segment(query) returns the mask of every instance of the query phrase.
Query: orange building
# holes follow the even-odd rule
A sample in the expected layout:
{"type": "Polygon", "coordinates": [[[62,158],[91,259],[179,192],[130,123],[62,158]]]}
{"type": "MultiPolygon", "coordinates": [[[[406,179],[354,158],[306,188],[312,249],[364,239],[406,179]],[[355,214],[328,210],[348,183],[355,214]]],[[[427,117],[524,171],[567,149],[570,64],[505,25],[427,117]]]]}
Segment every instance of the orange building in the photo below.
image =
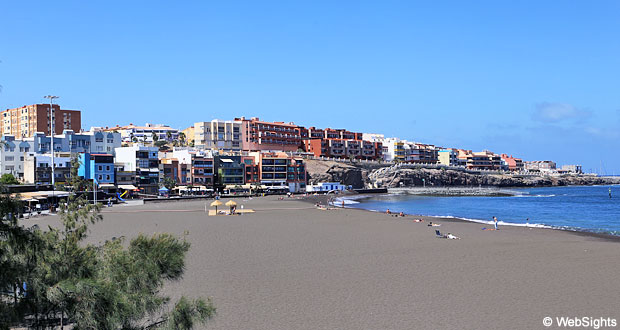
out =
{"type": "Polygon", "coordinates": [[[267,122],[261,121],[256,117],[249,119],[243,117],[234,119],[242,122],[242,149],[246,151],[276,150],[279,151],[296,151],[303,146],[301,133],[304,128],[293,123],[275,122],[267,122]]]}
{"type": "MultiPolygon", "coordinates": [[[[0,117],[2,120],[2,135],[12,135],[16,137],[31,137],[37,132],[42,132],[46,135],[50,135],[50,104],[34,104],[16,108],[10,109],[0,112],[0,117]]],[[[59,105],[53,104],[52,109],[55,117],[54,128],[55,134],[62,134],[63,130],[69,129],[79,133],[81,130],[81,112],[78,110],[68,110],[60,109],[59,105]]]]}
{"type": "Polygon", "coordinates": [[[343,129],[318,129],[314,127],[306,129],[308,138],[303,140],[305,152],[311,152],[317,157],[344,158],[367,159],[382,159],[382,143],[378,142],[364,141],[362,138],[362,133],[351,132],[343,129]]]}
{"type": "Polygon", "coordinates": [[[508,169],[511,171],[522,171],[524,168],[524,164],[521,158],[515,158],[511,155],[509,156],[506,154],[501,154],[501,157],[504,162],[508,165],[508,169]]]}

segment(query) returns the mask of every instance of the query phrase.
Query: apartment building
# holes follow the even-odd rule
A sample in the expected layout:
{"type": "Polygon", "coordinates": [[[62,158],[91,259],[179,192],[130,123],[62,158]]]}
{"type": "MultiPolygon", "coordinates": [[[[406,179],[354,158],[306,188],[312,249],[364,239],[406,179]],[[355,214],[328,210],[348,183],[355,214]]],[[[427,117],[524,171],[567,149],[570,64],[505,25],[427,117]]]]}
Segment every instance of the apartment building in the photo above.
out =
{"type": "Polygon", "coordinates": [[[385,143],[386,138],[383,134],[369,133],[362,133],[362,140],[370,144],[372,144],[375,152],[375,159],[380,159],[385,160],[390,157],[389,152],[389,146],[385,143]]]}
{"type": "Polygon", "coordinates": [[[459,165],[458,156],[458,152],[454,149],[444,149],[438,151],[438,163],[443,165],[452,166],[457,166],[459,165]]]}
{"type": "Polygon", "coordinates": [[[112,127],[106,127],[103,131],[110,132],[117,132],[121,134],[121,138],[123,143],[136,142],[153,142],[155,135],[157,140],[173,142],[172,141],[178,140],[179,136],[179,130],[162,124],[153,124],[147,123],[143,126],[137,126],[131,123],[129,125],[112,127]]]}
{"type": "Polygon", "coordinates": [[[296,151],[303,147],[302,136],[303,127],[298,126],[293,123],[275,122],[267,122],[261,121],[256,117],[249,119],[242,117],[240,118],[235,118],[235,121],[241,122],[242,142],[242,150],[249,151],[259,151],[263,150],[267,151],[271,150],[278,151],[296,151]]]}
{"type": "Polygon", "coordinates": [[[582,165],[564,165],[561,167],[562,171],[569,173],[574,173],[579,174],[583,173],[582,169],[582,165]]]}
{"type": "Polygon", "coordinates": [[[113,154],[80,153],[78,157],[80,164],[77,175],[87,180],[95,180],[97,184],[100,188],[113,188],[116,181],[115,179],[114,156],[113,154]]]}
{"type": "Polygon", "coordinates": [[[0,148],[0,175],[5,174],[11,174],[20,181],[23,181],[24,177],[24,161],[27,156],[34,156],[35,153],[33,152],[30,144],[22,140],[15,140],[15,137],[11,135],[5,135],[0,138],[1,143],[0,148]]]}
{"type": "Polygon", "coordinates": [[[524,164],[522,160],[523,159],[513,157],[512,155],[508,156],[507,154],[501,154],[502,159],[508,167],[509,172],[510,171],[523,171],[524,169],[524,164]]]}
{"type": "Polygon", "coordinates": [[[185,144],[193,147],[195,143],[195,126],[191,126],[187,128],[182,130],[180,133],[182,133],[185,137],[185,144]]]}
{"type": "Polygon", "coordinates": [[[548,160],[543,160],[545,161],[526,161],[524,165],[524,169],[527,171],[542,172],[551,172],[555,170],[556,170],[556,163],[552,161],[548,160]]]}
{"type": "Polygon", "coordinates": [[[188,185],[213,187],[214,183],[214,161],[213,154],[208,151],[198,150],[190,148],[175,148],[172,153],[172,159],[177,161],[177,175],[175,178],[175,182],[188,185]]]}
{"type": "Polygon", "coordinates": [[[51,123],[54,122],[54,134],[60,134],[67,129],[76,132],[81,132],[81,112],[78,110],[70,110],[60,109],[59,105],[53,103],[50,115],[50,104],[34,104],[6,110],[0,112],[0,118],[2,121],[2,135],[11,135],[17,137],[32,137],[36,132],[41,132],[45,135],[50,135],[51,123]]]}
{"type": "Polygon", "coordinates": [[[244,165],[245,169],[245,183],[248,184],[261,183],[260,174],[260,158],[253,156],[242,156],[241,159],[244,165]]]}
{"type": "Polygon", "coordinates": [[[214,165],[216,169],[214,186],[219,190],[227,187],[225,186],[230,186],[243,185],[245,182],[245,168],[244,164],[241,160],[241,156],[216,155],[218,156],[214,156],[214,165]]]}
{"type": "Polygon", "coordinates": [[[290,192],[297,192],[305,190],[307,181],[305,165],[302,158],[292,156],[283,152],[264,152],[260,153],[250,153],[257,160],[259,165],[260,179],[261,184],[271,190],[280,189],[290,192]]]}
{"type": "Polygon", "coordinates": [[[214,149],[226,151],[240,151],[242,148],[242,122],[237,120],[233,121],[224,121],[215,119],[209,122],[198,122],[194,124],[193,129],[194,133],[193,138],[195,147],[201,149],[214,149]]]}
{"type": "Polygon", "coordinates": [[[302,128],[302,136],[308,136],[303,141],[305,151],[313,153],[317,157],[341,158],[358,159],[382,159],[382,146],[381,142],[364,141],[362,138],[363,134],[352,132],[342,129],[318,129],[314,127],[307,128],[309,129],[302,128]]]}
{"type": "MultiPolygon", "coordinates": [[[[50,153],[52,151],[51,142],[51,136],[47,136],[39,131],[30,137],[17,139],[11,135],[6,135],[2,136],[3,145],[0,149],[0,174],[10,173],[20,180],[24,180],[24,163],[25,157],[50,153]]],[[[75,133],[71,130],[66,130],[61,134],[54,136],[54,147],[53,149],[55,153],[98,153],[113,154],[116,147],[121,147],[120,134],[116,133],[105,133],[101,131],[94,130],[87,132],[79,133],[75,133]]]]}
{"type": "MultiPolygon", "coordinates": [[[[30,156],[26,156],[24,160],[24,182],[32,184],[52,184],[52,155],[48,153],[49,154],[35,154],[30,156]]],[[[71,155],[68,153],[55,153],[53,165],[54,167],[54,183],[65,183],[70,179],[71,159],[71,155]]]]}
{"type": "Polygon", "coordinates": [[[459,149],[458,160],[467,168],[473,170],[508,170],[508,166],[503,162],[501,156],[487,150],[480,152],[473,152],[470,150],[465,150],[459,149]]]}
{"type": "Polygon", "coordinates": [[[440,148],[430,144],[425,144],[403,140],[396,138],[383,138],[384,153],[383,156],[384,160],[389,161],[409,163],[432,164],[438,163],[439,152],[440,148]]]}
{"type": "Polygon", "coordinates": [[[134,179],[133,181],[136,187],[142,193],[150,195],[158,195],[159,169],[158,148],[154,147],[136,146],[132,146],[126,147],[115,148],[115,166],[122,172],[133,172],[134,179]]]}

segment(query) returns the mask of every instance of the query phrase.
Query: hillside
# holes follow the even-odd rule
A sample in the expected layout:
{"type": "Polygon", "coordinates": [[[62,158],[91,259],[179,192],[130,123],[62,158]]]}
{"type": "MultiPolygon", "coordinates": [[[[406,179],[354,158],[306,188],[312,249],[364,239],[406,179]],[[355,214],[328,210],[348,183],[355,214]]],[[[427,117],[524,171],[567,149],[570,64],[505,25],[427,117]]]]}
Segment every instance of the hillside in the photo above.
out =
{"type": "Polygon", "coordinates": [[[307,160],[306,165],[310,184],[322,182],[338,182],[358,188],[364,188],[377,187],[388,188],[430,186],[483,186],[506,187],[532,187],[578,185],[615,184],[620,183],[620,178],[602,178],[593,176],[581,175],[545,176],[531,175],[491,174],[482,174],[457,170],[444,169],[419,168],[411,166],[394,166],[390,164],[382,164],[358,162],[354,163],[314,160],[307,160]]]}

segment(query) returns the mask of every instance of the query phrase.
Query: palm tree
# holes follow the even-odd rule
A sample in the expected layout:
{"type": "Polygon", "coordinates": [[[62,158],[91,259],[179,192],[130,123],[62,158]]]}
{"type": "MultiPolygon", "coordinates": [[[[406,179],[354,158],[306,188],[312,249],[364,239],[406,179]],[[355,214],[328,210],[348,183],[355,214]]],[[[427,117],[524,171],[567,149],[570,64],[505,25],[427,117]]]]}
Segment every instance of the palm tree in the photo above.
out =
{"type": "Polygon", "coordinates": [[[184,133],[182,132],[179,133],[179,138],[181,146],[185,146],[185,141],[186,137],[184,133]]]}
{"type": "Polygon", "coordinates": [[[168,130],[166,133],[166,136],[168,141],[172,141],[172,135],[171,131],[168,130]]]}

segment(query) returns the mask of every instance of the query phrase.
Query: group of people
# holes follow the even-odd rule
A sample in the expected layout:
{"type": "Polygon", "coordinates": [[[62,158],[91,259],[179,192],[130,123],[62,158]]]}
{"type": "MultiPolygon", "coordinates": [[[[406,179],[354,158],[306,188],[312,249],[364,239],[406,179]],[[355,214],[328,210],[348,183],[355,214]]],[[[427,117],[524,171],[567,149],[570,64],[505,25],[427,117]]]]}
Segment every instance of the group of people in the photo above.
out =
{"type": "MultiPolygon", "coordinates": [[[[397,214],[393,212],[389,209],[386,209],[386,214],[398,217],[404,217],[407,215],[402,212],[401,212],[397,214]]],[[[458,237],[450,233],[446,234],[448,235],[442,236],[443,237],[449,239],[460,239],[460,237],[458,237]]],[[[435,223],[434,223],[430,221],[427,226],[430,227],[438,227],[442,225],[435,223]]],[[[424,222],[424,220],[422,219],[415,219],[412,221],[417,222],[424,222]]],[[[343,208],[344,206],[344,201],[343,203],[343,208]]]]}
{"type": "MultiPolygon", "coordinates": [[[[391,215],[397,217],[404,217],[407,215],[402,212],[398,213],[394,213],[392,212],[388,209],[387,208],[386,214],[391,215]]],[[[344,206],[344,201],[343,203],[343,208],[344,206]]]]}

